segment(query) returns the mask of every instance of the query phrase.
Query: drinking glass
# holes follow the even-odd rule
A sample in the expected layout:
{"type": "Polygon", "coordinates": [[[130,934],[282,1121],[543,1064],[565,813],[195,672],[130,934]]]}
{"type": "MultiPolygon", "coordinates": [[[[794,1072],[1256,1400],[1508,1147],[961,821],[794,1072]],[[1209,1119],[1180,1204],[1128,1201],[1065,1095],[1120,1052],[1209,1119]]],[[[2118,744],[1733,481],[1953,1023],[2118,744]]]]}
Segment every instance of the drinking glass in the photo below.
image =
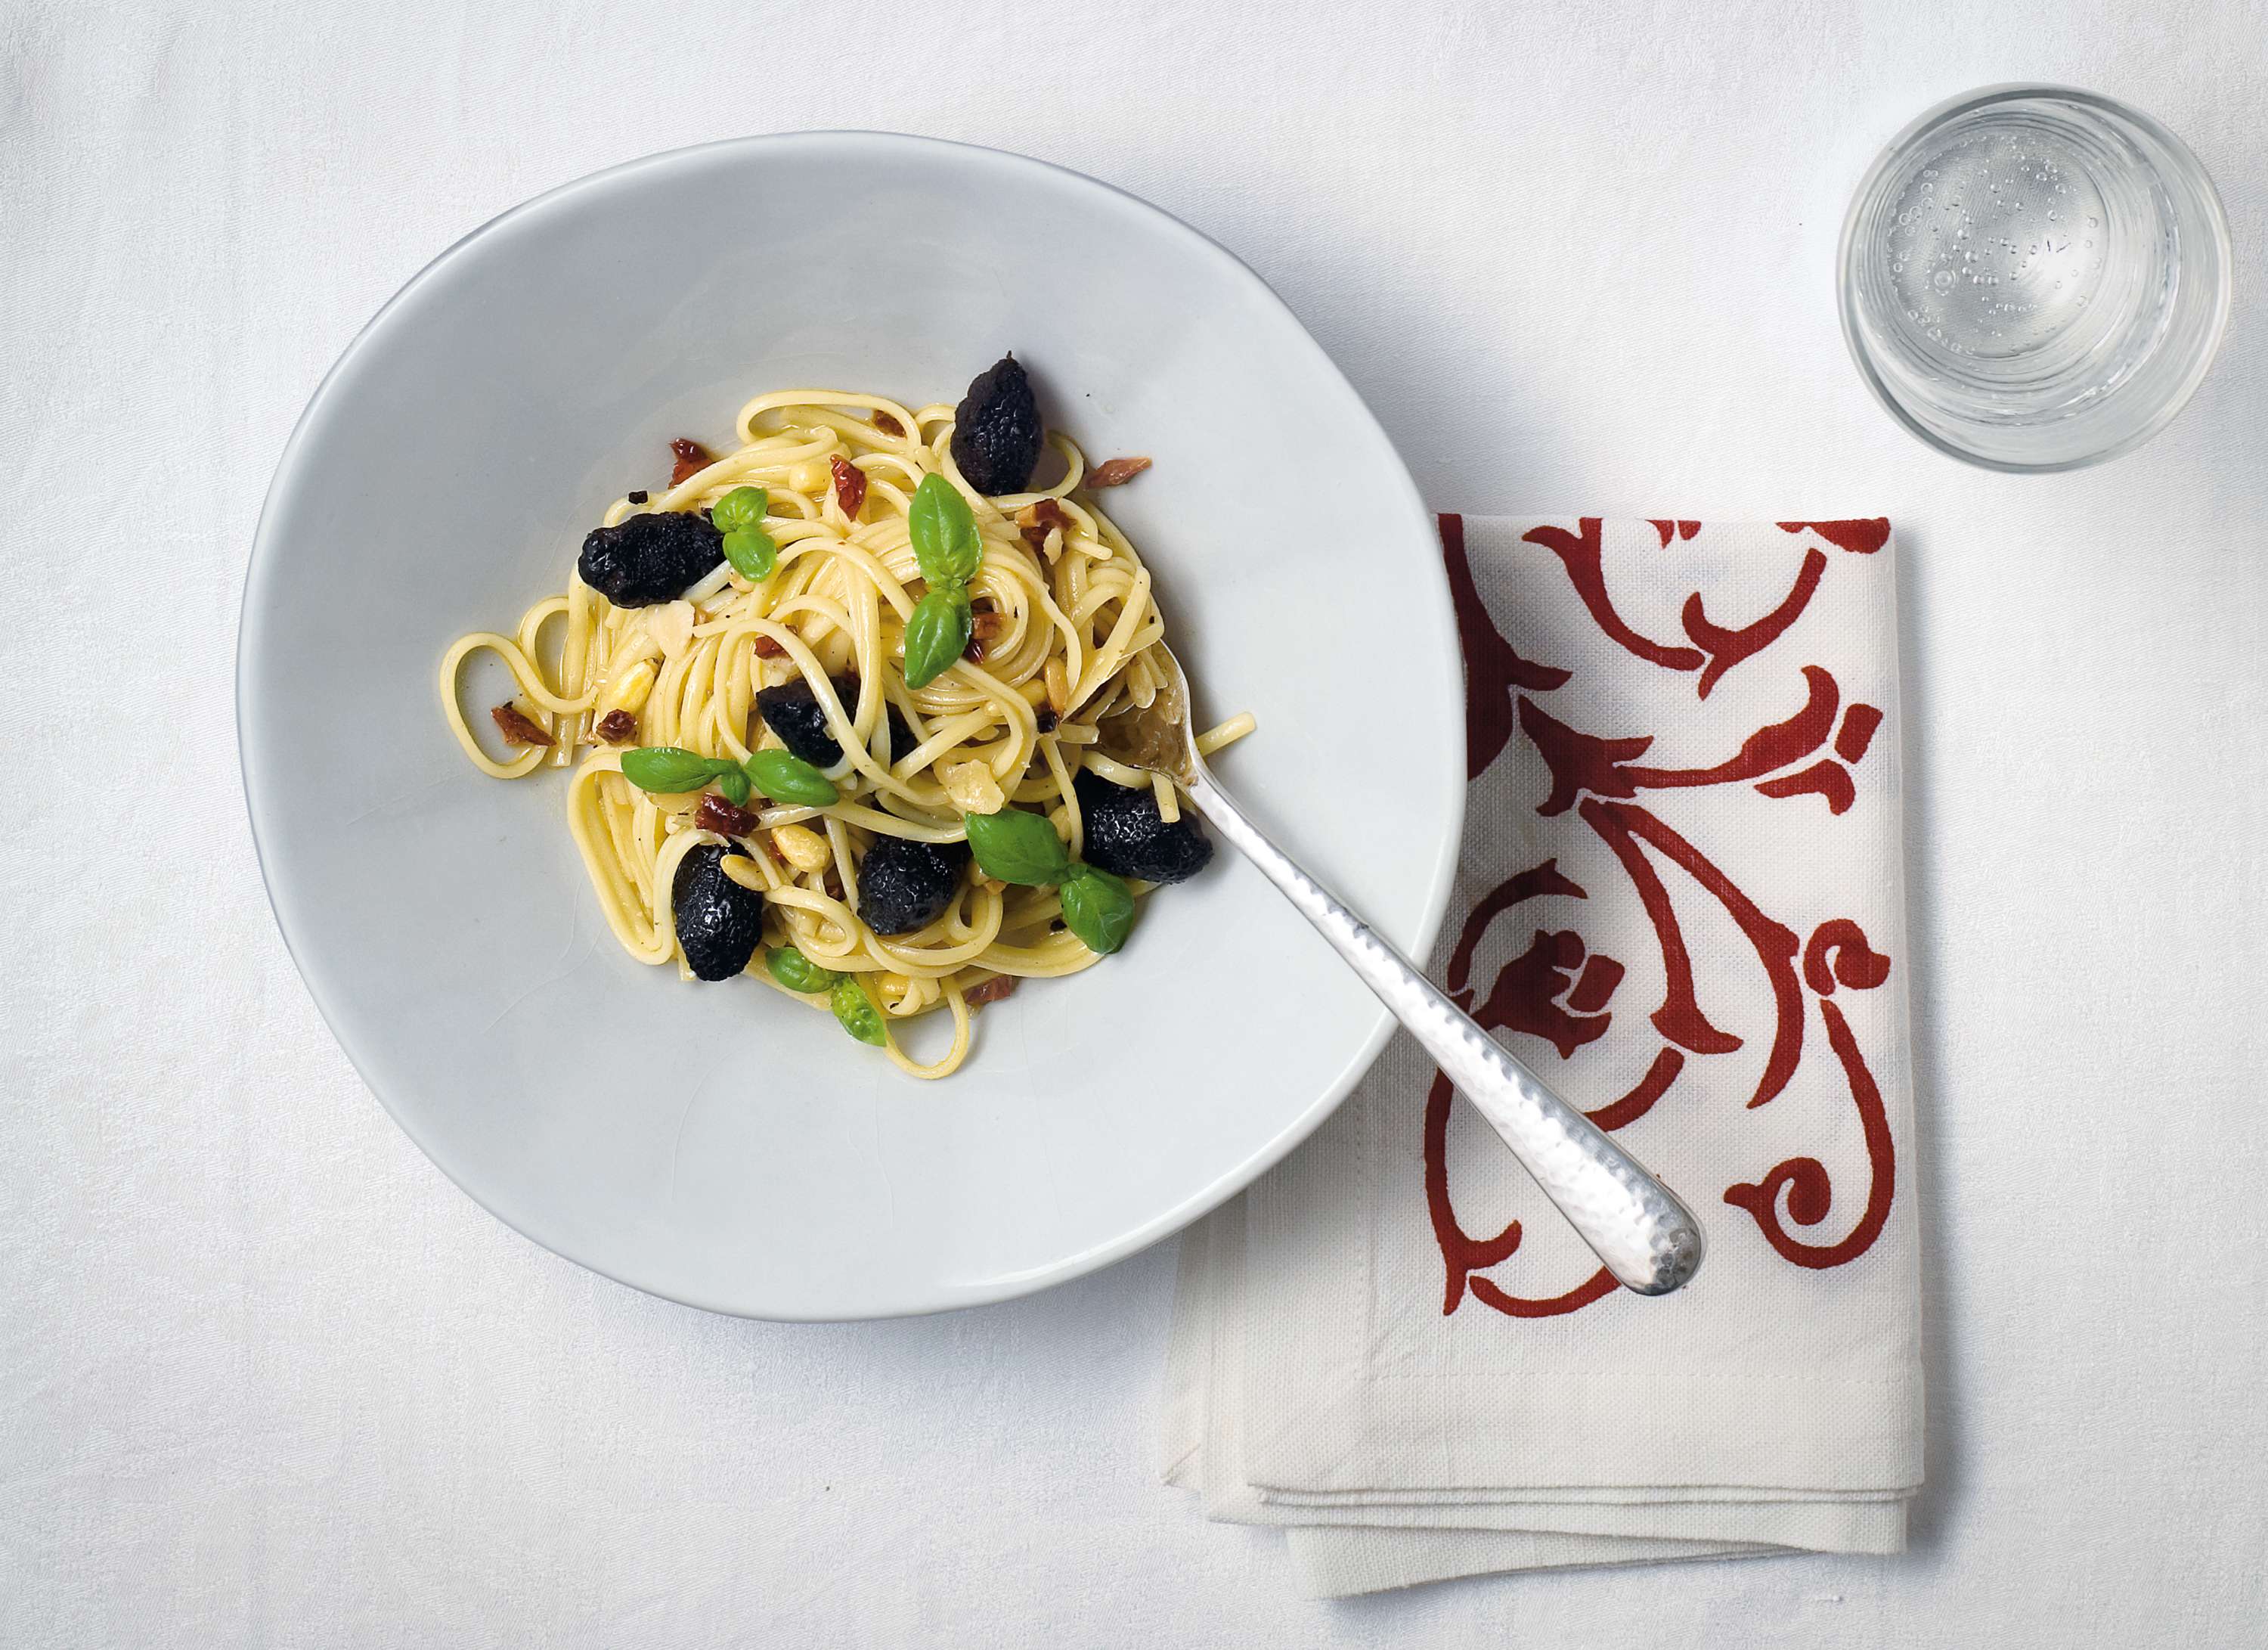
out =
{"type": "Polygon", "coordinates": [[[2231,307],[2230,239],[2221,206],[2205,169],[2179,138],[2145,114],[2095,93],[2051,85],[2001,85],[1972,92],[1931,108],[1891,142],[1861,181],[1843,229],[1839,278],[1843,331],[1862,376],[1889,409],[1922,439],[1970,462],[2013,472],[2058,470],[2105,460],[2140,444],[2169,423],[2205,376],[2231,307]]]}

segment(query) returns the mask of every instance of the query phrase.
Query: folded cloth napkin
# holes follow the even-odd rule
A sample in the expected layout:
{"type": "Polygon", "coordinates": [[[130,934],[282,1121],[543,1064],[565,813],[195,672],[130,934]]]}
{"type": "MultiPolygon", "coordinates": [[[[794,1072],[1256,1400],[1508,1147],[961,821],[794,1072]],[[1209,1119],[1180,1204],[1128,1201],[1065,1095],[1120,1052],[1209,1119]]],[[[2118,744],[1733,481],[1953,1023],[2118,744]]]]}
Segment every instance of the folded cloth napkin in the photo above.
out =
{"type": "Polygon", "coordinates": [[[1705,1226],[1709,1256],[1692,1285],[1660,1300],[1620,1292],[1492,1134],[1405,1035],[1300,1153],[1185,1236],[1169,1359],[1165,1472],[1220,1521],[1283,1525],[1305,1589],[1326,1597],[1483,1572],[1733,1557],[1779,1551],[1896,1552],[1922,1470],[1922,1382],[1905,995],[1893,548],[1885,519],[1721,526],[1682,520],[1460,519],[1440,520],[1466,660],[1469,789],[1462,864],[1431,969],[1465,1007],[1682,1194],[1705,1226]]]}

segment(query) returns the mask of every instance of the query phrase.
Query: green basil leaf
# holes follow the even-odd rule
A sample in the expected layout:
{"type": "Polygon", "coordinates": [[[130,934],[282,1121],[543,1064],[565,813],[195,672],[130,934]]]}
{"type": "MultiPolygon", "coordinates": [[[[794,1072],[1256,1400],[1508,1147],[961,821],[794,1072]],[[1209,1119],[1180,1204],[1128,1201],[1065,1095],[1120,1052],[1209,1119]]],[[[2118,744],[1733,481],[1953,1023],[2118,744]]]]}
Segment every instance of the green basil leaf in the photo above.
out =
{"type": "Polygon", "coordinates": [[[881,1013],[855,976],[846,976],[838,978],[829,992],[831,1009],[845,1030],[858,1042],[874,1046],[882,1046],[886,1041],[881,1013]]]}
{"type": "Polygon", "coordinates": [[[1116,875],[1082,863],[1075,866],[1059,890],[1064,925],[1091,951],[1106,956],[1123,947],[1135,916],[1135,899],[1127,884],[1116,875]]]}
{"type": "Polygon", "coordinates": [[[973,613],[965,590],[956,587],[932,590],[920,600],[906,625],[904,676],[909,688],[919,689],[936,678],[963,655],[973,630],[973,613]]]}
{"type": "Polygon", "coordinates": [[[773,949],[768,954],[767,966],[773,978],[789,990],[807,994],[819,994],[829,991],[842,977],[835,972],[812,961],[797,948],[792,946],[773,949]]]}
{"type": "Polygon", "coordinates": [[[769,500],[766,490],[759,486],[743,485],[730,490],[711,507],[711,518],[714,525],[722,534],[759,526],[768,512],[769,500]]]}
{"type": "Polygon", "coordinates": [[[1050,886],[1062,880],[1072,869],[1066,849],[1046,816],[1012,807],[993,814],[964,815],[965,829],[973,855],[986,874],[999,880],[1023,886],[1050,886]]]}
{"type": "Polygon", "coordinates": [[[935,589],[967,584],[981,566],[983,549],[973,511],[958,490],[941,475],[926,475],[916,490],[909,509],[909,532],[924,578],[935,589]]]}
{"type": "Polygon", "coordinates": [[[624,752],[620,765],[624,777],[641,790],[664,794],[688,793],[700,789],[720,771],[718,762],[678,747],[637,748],[624,752]]]}
{"type": "Polygon", "coordinates": [[[717,776],[718,787],[727,800],[736,807],[743,807],[750,800],[751,783],[747,774],[737,767],[729,766],[717,776]]]}
{"type": "Polygon", "coordinates": [[[760,526],[747,526],[725,533],[723,541],[723,552],[734,569],[752,582],[760,583],[770,577],[777,564],[777,546],[769,534],[760,526]]]}
{"type": "Polygon", "coordinates": [[[839,794],[836,786],[818,768],[784,750],[774,748],[755,751],[746,763],[746,775],[764,795],[777,802],[821,808],[837,802],[839,794]]]}

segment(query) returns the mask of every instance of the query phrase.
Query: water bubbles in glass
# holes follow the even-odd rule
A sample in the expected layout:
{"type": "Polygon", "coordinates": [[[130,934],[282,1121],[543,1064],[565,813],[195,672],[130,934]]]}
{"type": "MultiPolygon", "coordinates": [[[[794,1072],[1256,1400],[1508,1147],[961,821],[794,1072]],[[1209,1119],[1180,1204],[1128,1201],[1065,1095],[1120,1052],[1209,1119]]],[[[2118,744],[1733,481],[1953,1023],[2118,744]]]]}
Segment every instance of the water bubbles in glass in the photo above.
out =
{"type": "Polygon", "coordinates": [[[1922,438],[1970,461],[2014,470],[2053,470],[2102,460],[2139,445],[2170,420],[2205,375],[2226,324],[2230,303],[2229,235],[2213,187],[2190,150],[2148,116],[2087,92],[2037,85],[1986,88],[1927,112],[1892,142],[1863,180],[1845,225],[1840,276],[1844,332],[1864,378],[1888,408],[1922,438]],[[1933,262],[1895,251],[1918,219],[1953,225],[1952,240],[1964,242],[1978,212],[1990,225],[1986,248],[2004,254],[2006,276],[1981,269],[1956,283],[1941,246],[1933,262]],[[2050,230],[2070,211],[2095,233],[2075,241],[2050,230]]]}

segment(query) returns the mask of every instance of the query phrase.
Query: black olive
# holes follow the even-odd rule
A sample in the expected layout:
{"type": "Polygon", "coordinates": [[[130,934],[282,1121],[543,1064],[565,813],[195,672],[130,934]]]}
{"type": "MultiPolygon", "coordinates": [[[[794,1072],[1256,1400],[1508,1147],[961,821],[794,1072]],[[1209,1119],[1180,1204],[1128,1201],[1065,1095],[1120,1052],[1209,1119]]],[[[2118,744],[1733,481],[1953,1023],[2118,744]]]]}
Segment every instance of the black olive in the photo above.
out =
{"type": "Polygon", "coordinates": [[[892,763],[902,759],[915,748],[917,742],[909,727],[895,705],[886,703],[886,715],[891,735],[892,763]]]}
{"type": "MultiPolygon", "coordinates": [[[[826,717],[808,681],[799,676],[790,682],[759,691],[755,697],[760,717],[792,754],[817,767],[830,768],[843,761],[842,748],[828,730],[826,717]]],[[[894,762],[914,748],[912,733],[895,704],[886,704],[894,762]]],[[[829,678],[836,696],[847,711],[855,706],[860,689],[858,678],[846,674],[829,678]]]]}
{"type": "Polygon", "coordinates": [[[877,934],[894,935],[914,932],[934,921],[948,907],[971,856],[966,842],[932,843],[891,836],[876,836],[858,867],[859,895],[858,911],[860,920],[877,934]]]}
{"type": "Polygon", "coordinates": [[[689,968],[698,979],[715,982],[739,975],[747,967],[760,939],[763,910],[762,895],[735,882],[724,870],[722,861],[729,855],[748,858],[740,847],[703,844],[689,851],[679,863],[673,884],[673,910],[677,939],[689,968]]]}
{"type": "Polygon", "coordinates": [[[1175,823],[1164,823],[1152,789],[1123,787],[1084,770],[1075,779],[1075,792],[1084,819],[1084,859],[1104,871],[1154,883],[1175,883],[1194,875],[1210,862],[1214,848],[1197,817],[1185,810],[1175,823]]]}
{"type": "Polygon", "coordinates": [[[633,608],[673,600],[723,561],[722,535],[704,514],[659,511],[631,515],[615,527],[596,528],[585,537],[578,565],[583,582],[617,606],[633,608]]]}
{"type": "Polygon", "coordinates": [[[950,452],[963,478],[979,493],[990,497],[1021,492],[1027,485],[1042,446],[1042,426],[1036,400],[1024,369],[1010,355],[973,380],[957,408],[950,452]]]}

